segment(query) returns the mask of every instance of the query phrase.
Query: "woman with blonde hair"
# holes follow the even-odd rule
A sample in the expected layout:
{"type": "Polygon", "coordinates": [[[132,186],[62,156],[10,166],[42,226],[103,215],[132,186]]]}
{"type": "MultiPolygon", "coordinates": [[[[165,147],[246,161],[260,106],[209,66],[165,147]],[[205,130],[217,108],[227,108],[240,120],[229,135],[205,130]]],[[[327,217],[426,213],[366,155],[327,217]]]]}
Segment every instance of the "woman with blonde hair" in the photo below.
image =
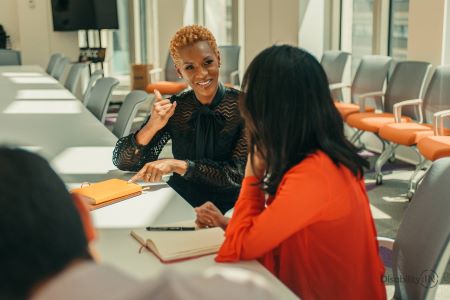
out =
{"type": "Polygon", "coordinates": [[[170,43],[170,53],[174,61],[177,72],[192,89],[164,100],[156,89],[156,99],[150,116],[139,131],[119,140],[114,151],[113,162],[119,169],[138,172],[131,180],[140,179],[151,182],[160,181],[164,174],[174,173],[168,183],[173,188],[194,207],[209,201],[213,202],[222,213],[233,207],[238,195],[246,161],[247,149],[246,142],[243,132],[243,122],[239,112],[239,91],[223,86],[219,81],[220,56],[214,36],[207,28],[197,25],[190,25],[177,30],[170,43]],[[158,159],[160,152],[170,138],[172,142],[173,159],[158,159]]]}

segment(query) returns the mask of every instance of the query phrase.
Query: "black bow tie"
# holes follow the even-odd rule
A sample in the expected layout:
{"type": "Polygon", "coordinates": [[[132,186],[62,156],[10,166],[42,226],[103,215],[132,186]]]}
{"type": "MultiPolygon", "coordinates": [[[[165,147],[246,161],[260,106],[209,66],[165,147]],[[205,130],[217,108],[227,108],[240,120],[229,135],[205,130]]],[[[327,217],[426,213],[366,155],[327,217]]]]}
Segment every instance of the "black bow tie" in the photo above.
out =
{"type": "Polygon", "coordinates": [[[197,110],[193,112],[189,121],[195,130],[195,159],[214,159],[216,144],[216,140],[219,133],[225,126],[225,119],[222,114],[213,110],[221,101],[225,92],[223,86],[219,84],[218,90],[210,106],[204,105],[200,106],[197,110]]]}

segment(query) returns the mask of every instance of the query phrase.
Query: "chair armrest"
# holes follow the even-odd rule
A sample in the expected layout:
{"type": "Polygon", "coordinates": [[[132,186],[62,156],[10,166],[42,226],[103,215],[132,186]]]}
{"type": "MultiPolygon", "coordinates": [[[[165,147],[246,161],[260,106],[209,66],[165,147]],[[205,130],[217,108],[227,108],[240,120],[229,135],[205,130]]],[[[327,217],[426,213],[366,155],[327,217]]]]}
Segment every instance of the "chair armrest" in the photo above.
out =
{"type": "MultiPolygon", "coordinates": [[[[151,80],[151,82],[159,81],[155,79],[157,74],[162,74],[163,70],[162,68],[153,68],[155,69],[151,69],[149,72],[151,80]]],[[[158,75],[158,79],[160,79],[160,75],[158,75]]]]}
{"type": "Polygon", "coordinates": [[[423,113],[422,108],[423,100],[421,99],[412,99],[410,100],[405,100],[398,103],[394,104],[393,108],[394,112],[394,118],[396,123],[400,123],[401,121],[401,115],[402,107],[407,106],[418,106],[419,110],[419,123],[423,123],[423,113]]]}
{"type": "Polygon", "coordinates": [[[234,70],[236,71],[231,72],[229,76],[230,76],[230,82],[233,86],[237,84],[238,86],[239,84],[239,70],[234,70]]]}
{"type": "Polygon", "coordinates": [[[335,89],[349,88],[352,86],[346,83],[335,83],[333,84],[329,84],[329,87],[330,91],[337,90],[335,89]]]}
{"type": "Polygon", "coordinates": [[[376,92],[371,92],[363,94],[358,95],[358,101],[360,108],[360,112],[365,112],[365,102],[366,98],[374,97],[379,96],[384,96],[385,92],[383,91],[374,91],[376,92]]]}
{"type": "Polygon", "coordinates": [[[392,267],[393,251],[394,241],[393,239],[381,237],[377,237],[378,244],[379,248],[379,253],[380,257],[382,260],[385,267],[393,268],[392,267]]]}
{"type": "Polygon", "coordinates": [[[445,110],[441,111],[434,113],[433,118],[433,125],[434,135],[444,135],[444,130],[443,119],[446,117],[450,116],[450,110],[445,110]]]}

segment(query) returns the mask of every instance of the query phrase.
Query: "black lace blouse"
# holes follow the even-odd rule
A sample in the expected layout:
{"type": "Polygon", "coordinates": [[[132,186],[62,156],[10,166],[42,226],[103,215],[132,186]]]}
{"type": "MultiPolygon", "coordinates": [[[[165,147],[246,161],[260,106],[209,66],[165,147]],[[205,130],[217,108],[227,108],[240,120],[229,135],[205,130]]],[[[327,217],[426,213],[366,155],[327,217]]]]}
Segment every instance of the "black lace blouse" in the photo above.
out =
{"type": "Polygon", "coordinates": [[[175,173],[167,183],[194,207],[202,204],[207,201],[212,201],[223,213],[233,207],[238,195],[244,172],[247,155],[247,147],[245,138],[243,121],[240,115],[238,104],[239,93],[236,89],[226,88],[220,85],[212,102],[209,106],[200,104],[192,90],[170,97],[171,102],[177,101],[177,106],[173,115],[169,120],[166,126],[159,131],[147,145],[138,145],[135,139],[135,134],[131,134],[118,140],[113,155],[113,162],[120,170],[138,171],[148,162],[157,160],[162,149],[170,138],[172,141],[172,151],[175,159],[188,160],[188,169],[183,177],[175,173]]]}

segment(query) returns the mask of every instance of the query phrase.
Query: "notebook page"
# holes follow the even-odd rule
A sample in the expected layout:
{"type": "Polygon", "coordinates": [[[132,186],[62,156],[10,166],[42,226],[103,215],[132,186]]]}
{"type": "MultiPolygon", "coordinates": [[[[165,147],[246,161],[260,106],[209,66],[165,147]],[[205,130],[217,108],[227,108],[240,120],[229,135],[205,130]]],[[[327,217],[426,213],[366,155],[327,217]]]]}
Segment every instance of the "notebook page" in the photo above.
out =
{"type": "Polygon", "coordinates": [[[134,233],[144,240],[151,240],[155,246],[162,259],[166,260],[194,256],[218,251],[224,240],[224,231],[218,227],[215,228],[201,229],[193,231],[167,231],[159,232],[147,231],[144,229],[133,230],[134,233]]]}

